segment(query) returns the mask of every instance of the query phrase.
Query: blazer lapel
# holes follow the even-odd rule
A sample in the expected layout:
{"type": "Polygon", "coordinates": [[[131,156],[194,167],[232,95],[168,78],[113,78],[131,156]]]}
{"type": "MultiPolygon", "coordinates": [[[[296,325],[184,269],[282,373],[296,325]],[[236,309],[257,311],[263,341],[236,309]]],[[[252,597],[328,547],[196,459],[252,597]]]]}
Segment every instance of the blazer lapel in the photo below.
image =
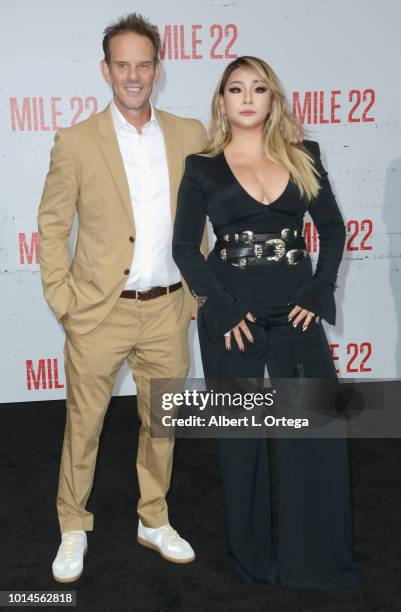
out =
{"type": "Polygon", "coordinates": [[[173,121],[167,114],[162,111],[155,109],[156,116],[163,133],[169,174],[170,192],[170,203],[172,218],[173,222],[175,218],[178,190],[182,175],[183,167],[183,152],[181,134],[173,121]]]}
{"type": "Polygon", "coordinates": [[[110,105],[108,105],[105,110],[99,113],[99,136],[98,143],[107,164],[110,170],[116,187],[118,191],[123,204],[134,226],[134,220],[131,199],[128,182],[118,142],[113,123],[110,105]]]}

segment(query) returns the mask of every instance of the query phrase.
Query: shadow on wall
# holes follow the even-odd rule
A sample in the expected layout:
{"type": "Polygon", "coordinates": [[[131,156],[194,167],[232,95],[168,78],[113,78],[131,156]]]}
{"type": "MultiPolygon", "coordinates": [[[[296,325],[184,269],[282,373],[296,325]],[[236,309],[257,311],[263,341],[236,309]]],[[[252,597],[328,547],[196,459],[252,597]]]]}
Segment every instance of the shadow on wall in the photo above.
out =
{"type": "MultiPolygon", "coordinates": [[[[399,320],[401,312],[401,220],[399,214],[401,206],[401,160],[399,157],[389,165],[386,171],[385,184],[383,202],[383,218],[384,224],[388,238],[388,280],[390,287],[389,296],[392,295],[394,304],[395,316],[397,323],[397,327],[393,331],[394,335],[397,339],[394,358],[396,366],[395,377],[401,378],[401,348],[400,327],[399,320]],[[398,225],[394,225],[394,219],[398,219],[398,225]]],[[[377,313],[378,324],[386,324],[386,322],[379,323],[381,317],[381,313],[377,313]]]]}
{"type": "MultiPolygon", "coordinates": [[[[344,327],[344,305],[348,297],[346,294],[347,279],[351,264],[351,258],[347,257],[346,246],[345,248],[339,271],[337,282],[338,286],[335,291],[336,313],[336,322],[335,329],[336,333],[339,337],[343,337],[344,327]]],[[[332,190],[341,213],[344,219],[344,223],[346,224],[345,203],[341,202],[336,190],[336,183],[339,179],[331,175],[330,172],[324,151],[321,152],[321,160],[324,167],[328,171],[328,176],[332,190]]],[[[325,323],[327,331],[335,328],[325,323]]],[[[342,156],[342,152],[340,150],[337,155],[342,156]]],[[[348,150],[348,145],[343,147],[348,150]]]]}

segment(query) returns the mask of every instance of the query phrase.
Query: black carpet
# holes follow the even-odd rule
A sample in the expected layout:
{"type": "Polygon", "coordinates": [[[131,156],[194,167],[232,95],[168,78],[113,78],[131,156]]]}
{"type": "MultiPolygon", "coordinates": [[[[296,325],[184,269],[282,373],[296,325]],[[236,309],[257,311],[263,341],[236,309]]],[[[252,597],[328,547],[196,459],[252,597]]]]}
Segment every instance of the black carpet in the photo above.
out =
{"type": "Polygon", "coordinates": [[[134,398],[125,397],[112,400],[104,425],[93,492],[88,505],[95,515],[95,530],[87,535],[89,548],[86,558],[84,574],[76,584],[62,586],[52,580],[51,565],[59,544],[59,534],[55,503],[60,455],[65,419],[64,401],[40,403],[0,405],[1,459],[1,499],[0,522],[1,533],[0,590],[77,590],[77,610],[94,611],[214,611],[324,612],[401,611],[401,504],[401,445],[399,440],[350,440],[354,493],[354,524],[355,556],[361,567],[362,581],[358,588],[339,591],[285,591],[282,587],[259,584],[249,586],[239,582],[226,566],[225,557],[222,500],[219,472],[216,465],[213,440],[177,440],[172,485],[168,499],[171,524],[192,544],[198,559],[192,564],[178,565],[167,562],[156,553],[136,543],[138,493],[135,468],[138,423],[134,398]]]}

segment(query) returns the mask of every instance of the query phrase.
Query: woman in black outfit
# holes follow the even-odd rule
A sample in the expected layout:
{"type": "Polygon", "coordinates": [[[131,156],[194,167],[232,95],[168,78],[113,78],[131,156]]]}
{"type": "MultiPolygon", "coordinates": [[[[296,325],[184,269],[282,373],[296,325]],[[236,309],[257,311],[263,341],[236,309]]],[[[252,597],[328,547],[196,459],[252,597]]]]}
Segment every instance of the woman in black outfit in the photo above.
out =
{"type": "MultiPolygon", "coordinates": [[[[173,239],[173,256],[199,305],[198,328],[205,378],[263,378],[266,364],[270,378],[291,378],[301,371],[304,377],[336,379],[336,373],[321,319],[335,324],[334,288],[345,242],[345,227],[320,156],[319,143],[310,141],[290,145],[283,136],[291,122],[282,88],[273,70],[260,59],[244,55],[226,67],[214,94],[208,146],[202,154],[188,156],[179,192],[173,239]],[[321,247],[315,273],[302,236],[304,214],[308,210],[318,230],[321,247]],[[214,248],[205,262],[200,247],[206,216],[211,220],[217,239],[214,248]]],[[[244,582],[263,581],[273,584],[278,577],[286,588],[324,588],[350,586],[357,582],[358,572],[352,556],[351,509],[347,444],[345,439],[277,438],[279,515],[278,546],[273,545],[271,530],[271,507],[267,444],[266,439],[217,439],[223,481],[228,551],[231,566],[244,582]]]]}

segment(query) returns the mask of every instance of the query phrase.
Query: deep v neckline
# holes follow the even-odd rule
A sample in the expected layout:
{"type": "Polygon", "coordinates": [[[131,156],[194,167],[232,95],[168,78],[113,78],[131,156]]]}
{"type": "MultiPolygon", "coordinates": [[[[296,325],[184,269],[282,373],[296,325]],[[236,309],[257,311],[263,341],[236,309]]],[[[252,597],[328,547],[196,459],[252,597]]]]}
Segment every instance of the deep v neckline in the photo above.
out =
{"type": "Polygon", "coordinates": [[[244,193],[251,199],[260,206],[269,207],[276,204],[285,194],[289,187],[291,180],[289,175],[289,177],[285,187],[281,194],[274,200],[269,203],[264,203],[260,201],[255,198],[243,187],[241,183],[237,178],[226,158],[224,150],[221,153],[225,165],[233,179],[242,191],[244,193]]]}

